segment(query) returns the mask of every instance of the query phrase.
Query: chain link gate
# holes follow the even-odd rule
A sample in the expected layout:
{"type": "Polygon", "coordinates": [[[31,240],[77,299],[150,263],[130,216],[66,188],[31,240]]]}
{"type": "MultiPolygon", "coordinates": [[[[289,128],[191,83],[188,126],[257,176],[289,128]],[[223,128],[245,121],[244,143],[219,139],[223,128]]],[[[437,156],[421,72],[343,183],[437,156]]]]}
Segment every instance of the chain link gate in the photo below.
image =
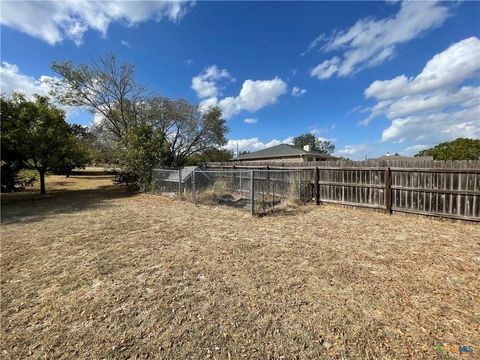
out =
{"type": "Polygon", "coordinates": [[[265,214],[279,208],[298,203],[301,199],[302,188],[300,171],[288,170],[255,170],[252,172],[253,178],[253,192],[252,197],[253,203],[252,210],[252,214],[265,214]]]}

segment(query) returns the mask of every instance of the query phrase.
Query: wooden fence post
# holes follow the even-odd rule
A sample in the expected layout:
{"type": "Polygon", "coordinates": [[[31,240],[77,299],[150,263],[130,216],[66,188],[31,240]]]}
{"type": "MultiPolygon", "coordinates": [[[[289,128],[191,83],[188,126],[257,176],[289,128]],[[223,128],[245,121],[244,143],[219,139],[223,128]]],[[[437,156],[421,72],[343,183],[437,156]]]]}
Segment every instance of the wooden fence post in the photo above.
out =
{"type": "Polygon", "coordinates": [[[315,204],[318,205],[320,204],[319,177],[319,170],[317,166],[315,166],[314,169],[314,190],[315,204]]]}
{"type": "Polygon", "coordinates": [[[391,208],[392,202],[391,195],[391,170],[388,166],[385,170],[385,210],[387,214],[391,214],[392,213],[391,208]]]}
{"type": "Polygon", "coordinates": [[[301,201],[301,174],[302,176],[301,171],[300,169],[298,172],[297,170],[298,180],[298,200],[301,201]]]}
{"type": "Polygon", "coordinates": [[[250,188],[251,212],[252,217],[255,213],[255,198],[254,193],[255,189],[254,180],[254,170],[251,170],[251,186],[250,188]]]}

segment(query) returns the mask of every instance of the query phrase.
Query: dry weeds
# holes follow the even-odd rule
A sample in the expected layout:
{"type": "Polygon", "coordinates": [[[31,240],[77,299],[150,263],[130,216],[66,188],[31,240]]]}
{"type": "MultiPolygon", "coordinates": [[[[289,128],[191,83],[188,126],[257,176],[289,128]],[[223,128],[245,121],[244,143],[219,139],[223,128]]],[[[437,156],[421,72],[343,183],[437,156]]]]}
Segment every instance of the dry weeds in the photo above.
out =
{"type": "Polygon", "coordinates": [[[444,222],[327,206],[309,207],[293,216],[275,216],[256,218],[236,209],[202,206],[154,195],[129,196],[112,186],[109,179],[88,179],[49,177],[47,185],[59,189],[44,198],[32,193],[2,195],[1,286],[1,350],[3,359],[38,358],[249,358],[362,358],[405,359],[439,357],[433,348],[435,341],[471,345],[475,353],[461,357],[472,358],[480,352],[480,277],[479,226],[444,222]]]}

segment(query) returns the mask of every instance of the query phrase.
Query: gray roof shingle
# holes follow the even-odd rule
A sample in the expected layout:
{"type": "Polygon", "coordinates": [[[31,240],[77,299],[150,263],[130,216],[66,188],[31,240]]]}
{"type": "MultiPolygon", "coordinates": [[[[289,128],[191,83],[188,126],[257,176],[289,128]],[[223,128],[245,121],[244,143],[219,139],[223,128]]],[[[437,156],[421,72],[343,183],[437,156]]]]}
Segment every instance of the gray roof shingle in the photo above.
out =
{"type": "Polygon", "coordinates": [[[235,160],[240,160],[263,159],[284,157],[301,156],[311,156],[322,157],[328,159],[336,159],[332,155],[327,155],[312,151],[306,151],[298,147],[292,145],[286,144],[280,144],[275,146],[250,153],[240,155],[232,159],[235,160]]]}

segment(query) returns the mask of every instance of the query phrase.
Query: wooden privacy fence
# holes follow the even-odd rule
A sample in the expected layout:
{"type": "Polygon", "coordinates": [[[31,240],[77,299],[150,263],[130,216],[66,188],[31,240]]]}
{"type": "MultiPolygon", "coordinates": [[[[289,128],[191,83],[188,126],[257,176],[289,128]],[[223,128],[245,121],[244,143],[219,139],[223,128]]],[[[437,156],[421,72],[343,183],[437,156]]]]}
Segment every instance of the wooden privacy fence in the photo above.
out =
{"type": "Polygon", "coordinates": [[[418,168],[414,169],[396,168],[391,168],[391,209],[395,211],[470,220],[480,221],[480,169],[428,169],[418,168]]]}
{"type": "Polygon", "coordinates": [[[271,163],[252,164],[210,163],[208,167],[222,168],[293,169],[302,170],[302,183],[310,187],[307,197],[318,203],[330,203],[378,209],[382,209],[388,213],[397,212],[417,214],[480,222],[480,161],[378,161],[368,160],[359,162],[351,161],[335,161],[312,163],[283,164],[279,165],[271,163]]]}
{"type": "Polygon", "coordinates": [[[395,167],[380,168],[376,167],[315,167],[314,172],[314,198],[317,204],[321,202],[382,209],[389,213],[393,211],[475,221],[480,221],[480,169],[407,168],[395,167]]]}
{"type": "Polygon", "coordinates": [[[318,167],[313,170],[318,175],[314,175],[314,197],[317,204],[321,202],[383,209],[387,209],[386,192],[387,184],[386,173],[386,169],[381,168],[359,167],[347,167],[343,168],[333,167],[318,167]],[[315,188],[315,184],[318,178],[318,184],[315,188]]]}

